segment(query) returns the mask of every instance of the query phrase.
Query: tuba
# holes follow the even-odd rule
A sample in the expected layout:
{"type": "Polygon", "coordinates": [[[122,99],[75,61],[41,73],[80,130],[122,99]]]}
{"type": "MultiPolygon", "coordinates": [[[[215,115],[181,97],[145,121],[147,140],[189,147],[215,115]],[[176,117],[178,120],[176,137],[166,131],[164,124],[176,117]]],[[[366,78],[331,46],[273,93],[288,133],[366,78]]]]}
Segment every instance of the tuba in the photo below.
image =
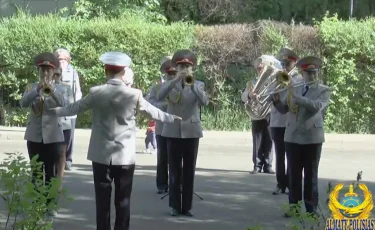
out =
{"type": "Polygon", "coordinates": [[[265,119],[269,113],[271,108],[272,102],[269,98],[273,95],[261,96],[271,92],[277,90],[281,88],[285,88],[289,83],[291,78],[289,74],[284,72],[282,68],[281,64],[274,56],[263,55],[258,58],[256,62],[258,62],[262,68],[262,71],[259,76],[257,81],[253,88],[249,83],[247,87],[249,92],[250,93],[254,93],[258,95],[258,97],[249,99],[245,104],[246,111],[250,118],[254,120],[258,120],[265,119]]]}

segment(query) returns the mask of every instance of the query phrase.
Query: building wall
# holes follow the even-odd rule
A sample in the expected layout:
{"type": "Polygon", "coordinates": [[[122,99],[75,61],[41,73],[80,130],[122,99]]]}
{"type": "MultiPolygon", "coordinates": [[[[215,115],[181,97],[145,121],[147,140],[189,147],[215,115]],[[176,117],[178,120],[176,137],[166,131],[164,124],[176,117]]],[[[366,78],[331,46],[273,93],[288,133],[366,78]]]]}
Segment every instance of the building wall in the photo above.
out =
{"type": "Polygon", "coordinates": [[[0,17],[5,17],[10,16],[16,12],[17,7],[19,7],[23,9],[27,9],[33,14],[43,14],[57,11],[58,10],[65,7],[71,7],[73,4],[75,0],[0,0],[0,17]]]}

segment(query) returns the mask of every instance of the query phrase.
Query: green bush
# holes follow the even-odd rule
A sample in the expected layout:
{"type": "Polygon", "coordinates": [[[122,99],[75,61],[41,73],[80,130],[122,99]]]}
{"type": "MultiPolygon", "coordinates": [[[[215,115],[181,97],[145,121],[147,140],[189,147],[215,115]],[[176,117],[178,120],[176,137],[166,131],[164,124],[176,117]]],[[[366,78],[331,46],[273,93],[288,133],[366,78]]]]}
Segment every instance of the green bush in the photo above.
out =
{"type": "MultiPolygon", "coordinates": [[[[130,15],[114,20],[97,19],[85,20],[63,20],[55,15],[40,16],[32,17],[21,13],[13,18],[5,19],[0,22],[0,60],[11,60],[14,65],[6,69],[13,74],[2,73],[2,85],[11,85],[22,90],[2,101],[19,100],[19,95],[23,90],[27,82],[35,82],[37,78],[35,68],[32,63],[32,57],[40,52],[47,51],[53,52],[56,48],[64,47],[70,50],[73,56],[72,62],[77,68],[81,78],[83,93],[86,94],[91,86],[105,83],[104,71],[98,59],[101,54],[108,51],[123,51],[130,55],[133,61],[133,69],[135,73],[135,86],[146,91],[160,75],[159,64],[162,57],[171,54],[176,50],[190,47],[193,39],[192,26],[188,24],[176,23],[169,25],[147,22],[143,17],[130,15]]],[[[78,125],[88,127],[91,120],[88,112],[78,118],[78,125]]],[[[11,125],[12,118],[8,116],[7,123],[11,125]]]]}
{"type": "Polygon", "coordinates": [[[46,185],[44,182],[42,173],[42,163],[37,162],[37,155],[30,161],[25,159],[21,153],[6,153],[9,157],[2,162],[1,161],[0,174],[0,197],[5,201],[5,205],[7,209],[5,226],[1,226],[2,229],[33,229],[48,230],[52,229],[52,221],[44,215],[49,211],[56,211],[58,208],[58,199],[65,196],[65,191],[60,192],[60,179],[53,179],[50,184],[46,185]],[[47,200],[52,200],[57,202],[51,202],[47,205],[47,200]],[[32,175],[35,176],[32,181],[32,175]]]}
{"type": "Polygon", "coordinates": [[[333,88],[332,102],[329,108],[327,119],[327,125],[333,131],[349,133],[375,133],[375,106],[373,102],[374,96],[375,74],[374,70],[375,66],[375,50],[374,39],[375,19],[371,18],[359,21],[356,20],[342,21],[335,17],[326,17],[322,21],[317,23],[319,30],[319,36],[324,46],[323,53],[325,64],[325,82],[333,88]]]}
{"type": "MultiPolygon", "coordinates": [[[[206,83],[206,89],[211,99],[211,103],[203,112],[203,127],[208,130],[246,130],[250,128],[250,120],[246,115],[240,95],[247,81],[255,77],[255,73],[251,65],[254,59],[262,54],[275,55],[281,46],[287,46],[295,50],[300,56],[315,55],[322,57],[325,64],[322,74],[323,82],[334,89],[326,118],[327,131],[343,133],[375,133],[375,105],[371,102],[374,97],[374,57],[375,47],[372,43],[375,19],[371,18],[360,21],[353,20],[347,21],[338,20],[336,16],[324,18],[314,26],[298,25],[267,21],[259,21],[252,24],[237,24],[210,26],[194,25],[187,23],[173,23],[168,25],[163,22],[153,22],[138,13],[125,13],[121,18],[115,19],[98,18],[89,20],[83,19],[62,19],[56,15],[38,16],[34,17],[21,13],[14,17],[0,21],[0,60],[11,60],[15,64],[0,75],[0,85],[2,101],[6,104],[6,125],[22,126],[25,122],[25,110],[19,110],[16,106],[26,83],[36,81],[36,71],[32,64],[31,57],[42,51],[52,51],[59,47],[69,48],[73,56],[73,62],[80,74],[82,87],[85,95],[91,86],[104,83],[105,79],[102,66],[97,60],[101,53],[111,50],[119,50],[127,53],[134,59],[135,87],[143,89],[145,94],[159,75],[159,62],[162,56],[172,54],[176,49],[189,48],[198,53],[200,62],[195,76],[206,83]]],[[[91,127],[90,111],[78,117],[78,127],[91,127]]]]}

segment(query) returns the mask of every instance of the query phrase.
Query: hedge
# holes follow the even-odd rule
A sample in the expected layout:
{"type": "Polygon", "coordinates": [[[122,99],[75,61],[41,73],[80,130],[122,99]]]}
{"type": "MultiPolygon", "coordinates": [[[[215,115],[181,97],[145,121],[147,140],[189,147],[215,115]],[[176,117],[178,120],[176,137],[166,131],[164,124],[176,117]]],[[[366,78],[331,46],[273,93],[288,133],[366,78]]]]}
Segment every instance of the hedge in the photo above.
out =
{"type": "MultiPolygon", "coordinates": [[[[84,95],[91,86],[104,83],[105,79],[103,68],[98,59],[101,54],[108,51],[122,51],[127,53],[132,57],[136,81],[134,86],[146,90],[160,76],[159,69],[159,64],[162,57],[171,54],[174,50],[191,47],[193,39],[193,27],[188,24],[178,23],[168,26],[146,22],[143,18],[130,15],[117,20],[110,20],[98,19],[85,21],[81,20],[61,20],[58,16],[52,15],[31,17],[23,14],[0,22],[0,60],[12,60],[14,65],[6,69],[14,74],[2,74],[3,82],[8,82],[5,92],[18,92],[11,99],[18,100],[27,82],[33,82],[37,80],[35,68],[32,64],[32,56],[44,51],[53,51],[60,47],[64,47],[72,52],[72,64],[77,68],[80,75],[84,95]]],[[[24,125],[27,118],[24,111],[15,113],[7,116],[7,125],[24,125]]],[[[90,112],[85,113],[78,118],[78,127],[90,127],[90,112]]],[[[6,103],[10,98],[3,98],[6,103]]],[[[11,108],[6,111],[13,111],[11,108]]]]}
{"type": "MultiPolygon", "coordinates": [[[[337,19],[337,16],[327,17],[313,26],[288,24],[270,21],[259,21],[252,24],[237,24],[210,26],[193,25],[188,23],[159,24],[149,22],[137,16],[130,15],[114,20],[97,19],[88,21],[82,20],[63,20],[54,15],[30,17],[26,15],[20,15],[0,22],[0,60],[11,60],[14,64],[1,74],[2,96],[7,110],[7,125],[25,125],[25,112],[16,107],[16,102],[27,82],[36,80],[36,74],[30,58],[41,51],[52,51],[59,47],[67,47],[73,55],[73,64],[77,67],[81,77],[81,83],[85,92],[93,85],[101,84],[105,81],[102,66],[97,60],[101,53],[111,50],[125,51],[133,58],[136,81],[136,86],[146,91],[160,75],[158,70],[160,58],[182,48],[190,48],[199,54],[200,64],[196,72],[197,78],[205,81],[211,100],[210,106],[203,110],[203,125],[206,130],[248,130],[251,126],[240,98],[240,94],[248,80],[253,78],[255,74],[250,66],[253,60],[262,54],[276,54],[280,47],[287,46],[295,50],[300,56],[317,55],[323,58],[325,64],[322,74],[323,82],[334,89],[326,120],[327,131],[343,133],[375,133],[375,104],[371,102],[375,95],[373,72],[375,46],[371,43],[374,38],[375,19],[342,21],[337,19]]],[[[78,122],[79,127],[90,127],[89,112],[79,117],[78,122]]]]}

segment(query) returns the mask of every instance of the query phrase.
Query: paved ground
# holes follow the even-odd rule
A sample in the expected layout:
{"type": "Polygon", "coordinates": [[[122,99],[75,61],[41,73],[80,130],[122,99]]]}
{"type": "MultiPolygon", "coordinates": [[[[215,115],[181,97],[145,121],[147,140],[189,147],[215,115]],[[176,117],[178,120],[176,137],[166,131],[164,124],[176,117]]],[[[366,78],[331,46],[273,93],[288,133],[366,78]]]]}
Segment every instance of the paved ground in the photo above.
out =
{"type": "MultiPolygon", "coordinates": [[[[204,197],[203,202],[194,196],[194,218],[171,218],[168,214],[168,199],[160,200],[160,196],[156,194],[155,181],[155,174],[156,156],[139,153],[137,157],[137,166],[133,189],[131,229],[140,230],[168,229],[223,230],[232,229],[245,230],[249,227],[259,225],[264,229],[273,230],[286,229],[290,222],[282,218],[282,207],[287,201],[287,196],[272,196],[271,192],[275,185],[275,177],[271,175],[252,175],[248,173],[252,166],[250,150],[251,146],[251,137],[250,133],[232,132],[205,132],[205,136],[201,141],[200,150],[197,165],[195,188],[196,193],[204,197]]],[[[370,144],[375,142],[375,136],[367,135],[327,135],[320,166],[320,187],[322,200],[326,198],[325,189],[329,181],[344,180],[347,184],[355,180],[358,171],[363,171],[363,178],[371,190],[375,192],[375,170],[373,166],[375,159],[375,145],[370,144]]],[[[56,220],[55,229],[77,229],[84,230],[95,229],[95,209],[93,183],[90,162],[86,160],[86,154],[90,130],[78,130],[76,136],[74,161],[75,165],[74,171],[66,173],[65,186],[74,201],[70,202],[62,202],[62,207],[56,220]]],[[[25,141],[23,141],[23,129],[0,127],[0,153],[19,151],[26,153],[25,141]]],[[[144,131],[140,130],[137,142],[138,150],[143,150],[144,131]]],[[[4,204],[0,203],[0,214],[4,215],[4,204]]],[[[4,159],[4,154],[0,154],[0,161],[4,159]]]]}

